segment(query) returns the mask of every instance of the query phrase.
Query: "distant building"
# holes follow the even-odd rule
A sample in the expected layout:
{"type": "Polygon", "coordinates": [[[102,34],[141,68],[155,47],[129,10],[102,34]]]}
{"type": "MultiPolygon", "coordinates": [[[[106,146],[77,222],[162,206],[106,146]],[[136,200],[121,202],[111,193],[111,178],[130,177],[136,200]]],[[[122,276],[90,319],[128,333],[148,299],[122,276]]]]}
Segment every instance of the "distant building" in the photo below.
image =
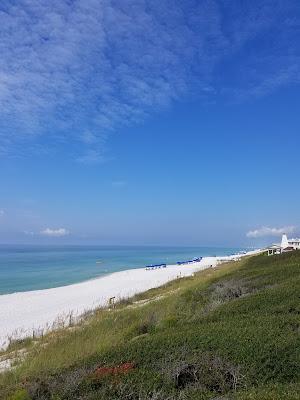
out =
{"type": "Polygon", "coordinates": [[[274,244],[270,246],[266,249],[268,253],[269,257],[271,255],[282,254],[282,253],[296,250],[300,250],[300,239],[298,238],[288,239],[286,234],[282,234],[282,239],[280,244],[274,244]]]}
{"type": "Polygon", "coordinates": [[[281,254],[282,252],[280,245],[274,244],[270,246],[266,249],[268,253],[268,256],[272,255],[281,254]]]}

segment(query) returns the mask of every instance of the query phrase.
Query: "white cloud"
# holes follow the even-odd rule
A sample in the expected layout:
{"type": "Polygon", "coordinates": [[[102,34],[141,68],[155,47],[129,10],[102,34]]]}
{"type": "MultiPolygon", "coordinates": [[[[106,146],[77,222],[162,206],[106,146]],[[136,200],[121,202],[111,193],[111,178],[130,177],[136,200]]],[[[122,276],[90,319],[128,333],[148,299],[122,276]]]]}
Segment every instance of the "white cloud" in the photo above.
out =
{"type": "Polygon", "coordinates": [[[103,163],[109,160],[109,158],[104,155],[104,153],[103,149],[99,148],[97,148],[97,144],[95,144],[96,148],[97,149],[94,149],[90,148],[86,150],[84,154],[76,159],[76,161],[80,163],[87,164],[103,163]]]}
{"type": "Polygon", "coordinates": [[[69,235],[70,233],[67,229],[63,228],[54,229],[48,228],[45,229],[41,231],[40,232],[41,235],[52,237],[60,237],[69,235]]]}
{"type": "MultiPolygon", "coordinates": [[[[187,0],[183,8],[181,0],[153,1],[149,3],[142,0],[113,1],[109,0],[78,0],[74,1],[20,0],[12,6],[8,1],[0,10],[1,41],[0,46],[0,107],[1,111],[0,132],[0,154],[28,155],[27,143],[32,152],[48,151],[42,137],[47,135],[47,145],[57,151],[57,146],[68,143],[68,153],[77,160],[86,163],[93,163],[98,160],[102,161],[106,135],[122,127],[138,123],[143,120],[151,113],[161,110],[190,93],[209,100],[224,90],[228,90],[231,97],[238,86],[238,96],[245,93],[256,96],[266,93],[281,85],[299,81],[298,29],[294,15],[297,7],[288,2],[260,0],[237,6],[232,1],[222,5],[216,0],[198,2],[187,0]],[[254,38],[256,51],[248,51],[242,56],[243,67],[236,62],[237,70],[232,71],[228,89],[219,78],[222,67],[221,62],[239,55],[245,45],[249,46],[254,38]],[[263,40],[259,49],[259,35],[266,37],[269,31],[272,40],[263,40]],[[272,44],[273,48],[268,49],[264,43],[272,44]]],[[[231,70],[226,65],[226,77],[231,70]]]]}
{"type": "Polygon", "coordinates": [[[32,231],[27,231],[26,229],[23,233],[26,235],[30,236],[34,236],[36,234],[32,231]]]}
{"type": "Polygon", "coordinates": [[[82,135],[81,139],[84,144],[92,145],[96,143],[98,139],[96,135],[89,131],[84,131],[82,135]]]}
{"type": "Polygon", "coordinates": [[[296,227],[292,226],[287,226],[279,228],[273,227],[267,227],[263,226],[261,228],[247,232],[246,236],[250,238],[255,238],[273,236],[280,236],[285,233],[286,234],[290,234],[294,232],[296,227]]]}
{"type": "Polygon", "coordinates": [[[5,215],[5,211],[2,209],[0,209],[0,217],[3,217],[5,215]]]}

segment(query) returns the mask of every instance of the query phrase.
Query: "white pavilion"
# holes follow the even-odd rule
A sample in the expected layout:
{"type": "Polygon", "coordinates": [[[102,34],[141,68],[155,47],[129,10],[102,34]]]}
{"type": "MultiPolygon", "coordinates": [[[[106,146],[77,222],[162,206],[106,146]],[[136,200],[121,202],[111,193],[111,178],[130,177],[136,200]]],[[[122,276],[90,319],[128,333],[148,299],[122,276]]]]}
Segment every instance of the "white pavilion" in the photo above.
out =
{"type": "Polygon", "coordinates": [[[288,239],[286,234],[282,234],[282,239],[280,244],[274,244],[267,248],[268,253],[269,257],[270,255],[281,254],[285,252],[297,250],[300,250],[300,239],[296,238],[288,239]]]}

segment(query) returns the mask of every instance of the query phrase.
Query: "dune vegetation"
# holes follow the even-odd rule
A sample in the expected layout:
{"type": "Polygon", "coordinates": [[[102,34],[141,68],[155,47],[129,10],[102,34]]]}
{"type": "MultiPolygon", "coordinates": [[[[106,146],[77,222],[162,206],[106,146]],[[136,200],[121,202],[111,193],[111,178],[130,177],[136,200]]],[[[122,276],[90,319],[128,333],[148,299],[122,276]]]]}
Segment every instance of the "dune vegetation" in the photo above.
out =
{"type": "Polygon", "coordinates": [[[296,252],[270,257],[261,255],[226,264],[200,272],[189,278],[178,279],[164,286],[123,301],[113,309],[101,309],[85,317],[80,324],[48,334],[42,338],[11,343],[10,347],[1,354],[2,359],[15,359],[14,367],[0,375],[0,399],[27,400],[126,399],[130,400],[215,399],[255,399],[259,400],[280,399],[300,399],[300,252],[296,252]]]}

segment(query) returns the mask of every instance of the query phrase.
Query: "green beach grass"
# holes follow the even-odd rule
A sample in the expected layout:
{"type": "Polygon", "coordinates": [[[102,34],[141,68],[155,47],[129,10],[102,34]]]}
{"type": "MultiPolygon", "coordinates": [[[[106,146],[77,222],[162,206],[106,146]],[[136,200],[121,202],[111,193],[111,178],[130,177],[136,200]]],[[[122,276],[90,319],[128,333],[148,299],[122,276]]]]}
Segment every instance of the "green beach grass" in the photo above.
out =
{"type": "Polygon", "coordinates": [[[123,301],[111,310],[102,309],[86,317],[79,325],[49,334],[40,339],[14,343],[0,357],[11,357],[26,353],[24,361],[17,363],[13,370],[0,374],[0,398],[12,400],[39,399],[52,400],[99,399],[159,400],[186,399],[255,399],[259,400],[280,399],[300,399],[300,251],[278,256],[268,257],[264,255],[246,258],[239,262],[225,264],[216,268],[203,271],[190,278],[183,278],[123,301]]]}

